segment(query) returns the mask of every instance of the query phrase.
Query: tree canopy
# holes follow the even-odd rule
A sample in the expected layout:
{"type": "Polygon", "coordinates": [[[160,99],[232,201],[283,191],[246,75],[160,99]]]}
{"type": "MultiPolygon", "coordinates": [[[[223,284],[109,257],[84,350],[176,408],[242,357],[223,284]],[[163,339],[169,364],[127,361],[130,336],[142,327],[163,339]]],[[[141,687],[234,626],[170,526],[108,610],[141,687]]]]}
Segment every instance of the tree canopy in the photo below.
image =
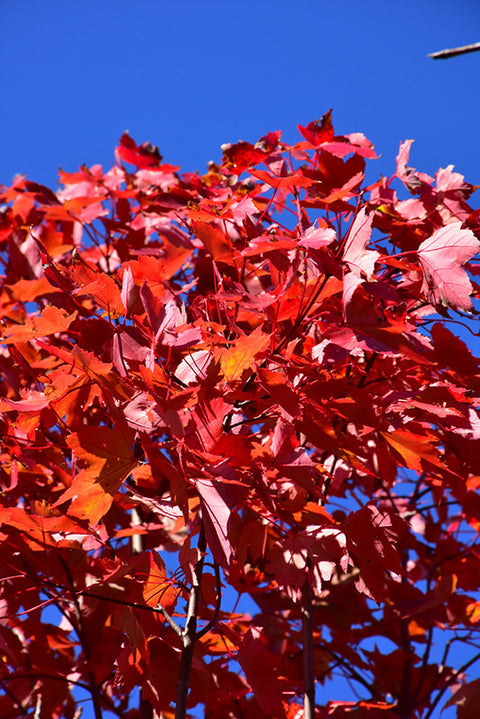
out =
{"type": "Polygon", "coordinates": [[[330,113],[300,129],[301,141],[287,145],[275,131],[257,141],[223,146],[222,164],[209,163],[207,174],[185,173],[164,162],[157,148],[122,136],[112,169],[95,166],[61,174],[57,192],[21,176],[1,190],[0,249],[1,348],[0,653],[0,716],[73,719],[87,696],[96,716],[181,718],[198,705],[208,719],[429,718],[448,702],[457,705],[460,719],[471,717],[480,699],[478,674],[480,602],[480,472],[479,361],[458,333],[477,335],[479,212],[468,204],[474,188],[450,165],[432,177],[409,166],[411,139],[402,143],[390,176],[365,185],[365,163],[377,155],[363,134],[335,135],[330,113]],[[351,700],[335,693],[340,676],[352,686],[351,700]],[[251,612],[241,611],[242,597],[249,597],[251,612]]]}

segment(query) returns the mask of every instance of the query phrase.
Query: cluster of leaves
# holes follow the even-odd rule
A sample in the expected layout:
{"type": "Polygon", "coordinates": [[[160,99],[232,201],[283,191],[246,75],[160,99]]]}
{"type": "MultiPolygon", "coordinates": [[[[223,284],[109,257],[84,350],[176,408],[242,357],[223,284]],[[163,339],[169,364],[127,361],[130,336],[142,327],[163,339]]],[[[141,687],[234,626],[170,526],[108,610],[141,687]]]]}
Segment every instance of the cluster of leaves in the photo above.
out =
{"type": "Polygon", "coordinates": [[[310,632],[319,717],[429,717],[449,687],[464,718],[480,698],[478,682],[468,684],[466,669],[479,659],[480,581],[480,471],[479,362],[451,328],[470,321],[479,289],[474,281],[480,214],[466,203],[474,188],[449,166],[432,178],[407,166],[411,141],[401,144],[394,175],[364,187],[365,161],[376,157],[371,143],[361,134],[335,136],[329,115],[300,129],[302,141],[287,146],[276,131],[257,142],[224,146],[222,165],[211,164],[206,175],[182,173],[163,161],[156,148],[122,136],[113,168],[105,173],[99,165],[60,175],[62,186],[57,192],[21,177],[3,191],[0,227],[2,349],[1,354],[0,654],[1,716],[75,717],[79,687],[91,695],[97,719],[105,712],[136,719],[148,704],[160,716],[172,718],[189,620],[197,624],[188,706],[203,704],[206,718],[303,718],[305,626],[310,632]],[[328,682],[339,673],[354,684],[358,701],[334,700],[328,682]],[[227,603],[232,594],[248,595],[258,608],[246,615],[227,603]],[[469,654],[462,667],[451,662],[451,650],[459,641],[469,654]],[[128,701],[134,688],[141,688],[142,706],[133,709],[128,701]],[[435,655],[435,634],[443,634],[444,656],[435,655]]]}

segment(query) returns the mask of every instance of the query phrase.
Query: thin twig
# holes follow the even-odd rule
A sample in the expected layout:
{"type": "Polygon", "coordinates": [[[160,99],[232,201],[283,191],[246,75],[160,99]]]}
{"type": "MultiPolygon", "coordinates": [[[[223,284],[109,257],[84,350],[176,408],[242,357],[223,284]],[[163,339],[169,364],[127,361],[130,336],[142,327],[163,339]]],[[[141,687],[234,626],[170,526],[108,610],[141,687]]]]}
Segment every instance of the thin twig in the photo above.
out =
{"type": "Polygon", "coordinates": [[[428,712],[425,716],[425,719],[430,719],[431,716],[433,716],[433,712],[447,689],[455,684],[460,676],[471,666],[480,659],[480,652],[460,667],[449,679],[431,704],[428,712]]]}
{"type": "Polygon", "coordinates": [[[345,659],[340,655],[333,651],[327,644],[323,643],[321,646],[322,650],[324,651],[334,658],[338,666],[348,673],[351,679],[356,681],[369,691],[372,699],[378,700],[382,698],[379,692],[375,687],[374,682],[370,679],[365,678],[345,659]]]}
{"type": "Polygon", "coordinates": [[[448,59],[448,58],[480,50],[480,42],[467,45],[449,49],[445,49],[440,51],[429,54],[428,57],[435,59],[448,59]]]}

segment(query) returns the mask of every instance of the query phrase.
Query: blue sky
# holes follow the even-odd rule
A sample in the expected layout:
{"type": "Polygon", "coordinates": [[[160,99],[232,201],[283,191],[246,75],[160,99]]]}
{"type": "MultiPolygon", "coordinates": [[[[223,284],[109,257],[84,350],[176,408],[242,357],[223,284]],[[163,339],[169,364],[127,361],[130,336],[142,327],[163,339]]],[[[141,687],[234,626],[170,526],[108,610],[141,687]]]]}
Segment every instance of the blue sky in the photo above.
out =
{"type": "Polygon", "coordinates": [[[410,164],[433,175],[438,167],[453,164],[471,183],[480,185],[480,143],[478,139],[480,52],[444,61],[429,60],[427,53],[480,40],[480,3],[476,0],[323,0],[189,0],[169,2],[161,0],[84,0],[77,2],[54,0],[0,0],[2,88],[3,106],[0,115],[0,183],[9,185],[17,172],[56,188],[59,167],[71,172],[83,163],[111,165],[117,140],[127,128],[138,143],[148,141],[158,145],[166,161],[188,171],[205,169],[207,161],[221,159],[220,144],[245,139],[254,142],[268,131],[282,129],[287,142],[298,140],[297,123],[304,125],[332,108],[336,133],[362,132],[374,143],[381,158],[371,163],[371,177],[392,174],[400,141],[415,138],[410,164]]]}

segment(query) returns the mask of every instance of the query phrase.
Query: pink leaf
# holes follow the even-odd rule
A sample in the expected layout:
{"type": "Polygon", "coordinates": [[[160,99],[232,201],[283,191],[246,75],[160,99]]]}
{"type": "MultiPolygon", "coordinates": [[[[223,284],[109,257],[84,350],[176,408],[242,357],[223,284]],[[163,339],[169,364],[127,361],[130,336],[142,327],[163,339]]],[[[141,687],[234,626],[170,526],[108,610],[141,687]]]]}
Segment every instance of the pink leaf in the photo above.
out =
{"type": "Polygon", "coordinates": [[[175,377],[186,385],[202,381],[206,376],[207,370],[212,358],[212,354],[211,350],[199,350],[185,356],[180,363],[175,371],[175,377]]]}
{"type": "Polygon", "coordinates": [[[138,289],[136,286],[131,268],[127,266],[124,271],[122,283],[121,299],[126,311],[130,312],[135,302],[138,301],[138,289]]]}
{"type": "Polygon", "coordinates": [[[462,265],[466,262],[478,251],[480,244],[471,230],[461,228],[461,222],[456,221],[435,231],[431,237],[421,243],[418,249],[418,254],[424,275],[424,281],[422,289],[427,295],[431,304],[435,306],[441,304],[464,310],[472,310],[470,295],[472,288],[470,281],[462,265]]]}
{"type": "Polygon", "coordinates": [[[205,528],[207,541],[216,562],[225,569],[229,567],[234,551],[228,535],[231,512],[245,496],[246,488],[234,482],[219,481],[215,482],[208,479],[196,479],[195,485],[200,497],[204,513],[205,528]]]}
{"type": "Polygon", "coordinates": [[[336,234],[334,230],[330,228],[317,228],[312,225],[304,233],[298,243],[302,247],[310,249],[319,249],[329,244],[335,240],[336,234]]]}
{"type": "Polygon", "coordinates": [[[376,158],[376,154],[372,146],[367,142],[360,145],[352,141],[352,138],[356,140],[360,137],[365,140],[364,136],[360,133],[355,133],[349,136],[349,142],[340,141],[324,143],[321,149],[335,156],[342,158],[351,153],[354,153],[363,157],[370,158],[376,158]]]}
{"type": "Polygon", "coordinates": [[[375,263],[379,256],[379,252],[366,249],[370,240],[372,231],[373,213],[367,214],[366,209],[362,208],[358,213],[350,228],[348,238],[345,246],[343,259],[348,265],[351,271],[359,275],[362,270],[369,278],[373,273],[375,263]]]}
{"type": "Polygon", "coordinates": [[[16,401],[9,399],[0,400],[0,412],[14,410],[22,412],[38,412],[49,404],[49,398],[42,392],[38,392],[34,390],[30,390],[23,395],[22,399],[16,401]]]}
{"type": "Polygon", "coordinates": [[[401,181],[405,183],[411,179],[411,176],[414,171],[413,168],[407,167],[411,146],[414,140],[405,140],[400,146],[398,154],[396,158],[397,166],[396,175],[401,181]]]}
{"type": "Polygon", "coordinates": [[[134,397],[123,409],[123,413],[128,425],[136,431],[140,430],[146,432],[152,432],[159,427],[166,426],[165,420],[163,419],[161,411],[156,402],[149,399],[147,395],[141,392],[134,397]]]}

